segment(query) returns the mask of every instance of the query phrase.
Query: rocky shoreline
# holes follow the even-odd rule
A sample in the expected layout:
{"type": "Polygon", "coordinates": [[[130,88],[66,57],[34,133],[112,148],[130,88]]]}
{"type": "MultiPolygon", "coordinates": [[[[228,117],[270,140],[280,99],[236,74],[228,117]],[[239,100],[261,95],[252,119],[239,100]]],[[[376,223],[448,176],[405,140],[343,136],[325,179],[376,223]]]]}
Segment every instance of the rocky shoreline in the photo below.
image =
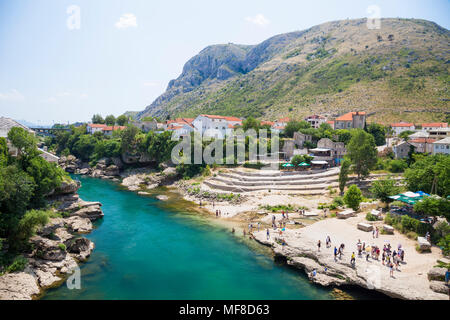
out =
{"type": "Polygon", "coordinates": [[[317,240],[311,238],[304,233],[309,227],[296,230],[287,230],[282,234],[286,245],[282,245],[277,232],[271,230],[269,239],[267,239],[266,231],[254,232],[253,236],[256,241],[272,248],[275,260],[283,261],[288,265],[304,271],[309,275],[315,269],[317,276],[309,278],[312,282],[326,287],[330,286],[337,287],[344,285],[356,286],[366,289],[374,290],[393,298],[411,300],[449,300],[448,288],[442,280],[446,270],[442,268],[431,268],[426,274],[418,273],[415,277],[411,274],[399,275],[394,279],[388,278],[388,269],[381,267],[375,262],[363,263],[365,259],[358,259],[355,267],[351,266],[349,257],[351,249],[347,249],[345,258],[334,260],[331,247],[328,253],[324,250],[318,251],[317,246],[317,240]]]}
{"type": "Polygon", "coordinates": [[[74,182],[64,183],[61,189],[49,197],[49,201],[54,211],[62,216],[57,218],[51,218],[48,224],[38,230],[35,236],[30,239],[32,250],[22,255],[29,261],[26,267],[22,272],[7,273],[0,277],[0,300],[24,300],[37,299],[47,289],[61,283],[68,276],[73,273],[78,264],[87,260],[94,248],[94,243],[88,239],[81,236],[81,234],[90,232],[93,228],[92,222],[103,217],[100,202],[88,202],[81,199],[76,192],[81,184],[74,182]]]}

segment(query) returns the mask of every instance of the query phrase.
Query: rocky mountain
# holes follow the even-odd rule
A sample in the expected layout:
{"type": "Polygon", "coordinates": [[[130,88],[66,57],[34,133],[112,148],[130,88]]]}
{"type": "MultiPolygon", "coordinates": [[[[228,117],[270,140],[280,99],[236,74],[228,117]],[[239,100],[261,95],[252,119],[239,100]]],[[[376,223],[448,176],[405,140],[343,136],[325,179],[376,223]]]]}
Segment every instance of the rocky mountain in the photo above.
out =
{"type": "Polygon", "coordinates": [[[163,118],[169,116],[193,116],[203,113],[272,119],[281,116],[300,118],[315,112],[334,116],[353,110],[367,111],[370,115],[369,120],[387,123],[401,119],[407,121],[443,121],[450,112],[449,98],[450,32],[432,22],[415,19],[388,19],[381,20],[381,29],[367,29],[366,19],[335,21],[322,24],[306,30],[277,35],[253,46],[232,44],[213,45],[205,48],[186,63],[180,76],[169,83],[167,90],[143,111],[138,113],[137,117],[156,116],[163,118]]]}

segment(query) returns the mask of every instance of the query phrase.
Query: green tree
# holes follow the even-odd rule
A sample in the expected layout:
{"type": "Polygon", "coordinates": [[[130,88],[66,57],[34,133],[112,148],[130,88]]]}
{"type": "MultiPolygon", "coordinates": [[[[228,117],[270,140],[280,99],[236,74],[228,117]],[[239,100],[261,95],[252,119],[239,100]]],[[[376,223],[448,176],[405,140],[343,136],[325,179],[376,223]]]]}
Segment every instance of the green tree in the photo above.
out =
{"type": "Polygon", "coordinates": [[[0,137],[0,167],[3,167],[7,165],[8,157],[8,151],[7,142],[5,138],[4,137],[0,137]]]}
{"type": "Polygon", "coordinates": [[[373,136],[360,129],[355,129],[352,136],[347,148],[348,150],[348,156],[352,162],[354,166],[354,172],[358,174],[358,179],[364,178],[368,176],[372,167],[376,164],[377,160],[377,151],[375,143],[373,136]]]}
{"type": "Polygon", "coordinates": [[[89,134],[85,134],[80,136],[73,146],[71,150],[74,155],[78,158],[82,159],[84,161],[89,161],[90,158],[93,153],[98,140],[95,136],[89,134]]]}
{"type": "Polygon", "coordinates": [[[290,120],[287,124],[284,130],[284,136],[292,138],[294,134],[294,133],[302,129],[306,129],[311,128],[310,124],[306,121],[300,121],[290,120]]]}
{"type": "Polygon", "coordinates": [[[351,163],[348,159],[344,159],[341,166],[339,176],[339,184],[340,194],[343,195],[346,184],[348,180],[348,175],[350,171],[350,167],[351,163]]]}
{"type": "Polygon", "coordinates": [[[93,115],[92,119],[92,123],[95,124],[104,124],[105,122],[105,121],[101,115],[100,114],[97,114],[93,115]]]}
{"type": "Polygon", "coordinates": [[[121,116],[117,117],[116,122],[119,126],[125,126],[128,122],[128,118],[124,115],[119,115],[121,116]]]}
{"type": "Polygon", "coordinates": [[[114,115],[109,115],[105,117],[105,123],[110,126],[114,126],[116,122],[116,117],[115,119],[114,115]]]}
{"type": "Polygon", "coordinates": [[[383,202],[387,204],[392,201],[389,197],[397,194],[400,192],[400,188],[396,186],[395,182],[396,181],[391,179],[387,178],[389,179],[377,180],[372,183],[372,187],[369,189],[372,194],[383,202]]]}
{"type": "Polygon", "coordinates": [[[29,160],[33,158],[39,154],[37,147],[37,140],[33,134],[20,127],[13,127],[8,133],[8,139],[17,150],[18,152],[18,158],[22,166],[22,168],[26,168],[29,160]]]}
{"type": "Polygon", "coordinates": [[[407,141],[409,140],[409,136],[415,133],[413,132],[415,131],[406,130],[408,131],[404,131],[399,134],[399,137],[404,140],[407,141]]]}
{"type": "Polygon", "coordinates": [[[26,169],[26,173],[34,179],[35,185],[33,200],[32,198],[35,207],[40,207],[44,205],[44,198],[61,185],[61,183],[66,176],[66,174],[61,168],[57,167],[55,163],[50,163],[41,157],[36,157],[31,160],[29,165],[26,169]]]}
{"type": "Polygon", "coordinates": [[[447,155],[438,154],[436,155],[430,155],[422,157],[417,157],[415,163],[411,165],[411,167],[405,170],[404,176],[407,184],[408,189],[414,192],[418,191],[422,191],[435,194],[446,197],[450,194],[450,157],[447,155]]]}
{"type": "Polygon", "coordinates": [[[362,200],[362,194],[360,189],[355,185],[351,185],[346,192],[344,196],[344,201],[346,205],[356,211],[359,209],[360,204],[362,200]]]}
{"type": "Polygon", "coordinates": [[[414,204],[414,211],[423,214],[433,216],[444,216],[450,222],[450,201],[444,198],[434,196],[424,197],[421,201],[419,201],[414,204]]]}
{"type": "Polygon", "coordinates": [[[257,120],[252,117],[249,117],[242,122],[243,126],[243,130],[246,131],[250,129],[254,129],[256,131],[260,130],[259,129],[260,124],[257,120]]]}
{"type": "Polygon", "coordinates": [[[346,129],[339,129],[335,131],[335,133],[338,137],[338,141],[341,142],[342,142],[346,145],[348,144],[351,139],[352,135],[350,130],[346,129]]]}
{"type": "Polygon", "coordinates": [[[367,132],[371,134],[374,138],[377,146],[381,146],[386,144],[386,131],[385,127],[380,124],[374,123],[370,123],[366,128],[367,132]]]}
{"type": "Polygon", "coordinates": [[[10,165],[6,167],[0,167],[0,238],[7,238],[16,227],[19,220],[28,207],[36,185],[32,177],[31,177],[15,165],[10,165]]]}

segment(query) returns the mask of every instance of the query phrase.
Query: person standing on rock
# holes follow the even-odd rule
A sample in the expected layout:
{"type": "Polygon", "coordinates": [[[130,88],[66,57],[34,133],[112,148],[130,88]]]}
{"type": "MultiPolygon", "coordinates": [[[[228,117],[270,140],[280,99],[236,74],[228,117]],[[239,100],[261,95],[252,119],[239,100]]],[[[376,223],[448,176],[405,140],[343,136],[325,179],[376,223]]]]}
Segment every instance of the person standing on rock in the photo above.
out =
{"type": "Polygon", "coordinates": [[[338,252],[336,246],[334,248],[334,260],[337,261],[337,256],[338,252]]]}
{"type": "Polygon", "coordinates": [[[319,253],[320,251],[321,243],[320,239],[317,244],[318,248],[319,253]]]}
{"type": "Polygon", "coordinates": [[[350,261],[353,267],[355,266],[355,253],[353,252],[351,257],[351,261],[350,261]]]}
{"type": "Polygon", "coordinates": [[[266,232],[267,240],[271,239],[270,238],[270,233],[268,227],[266,232]]]}

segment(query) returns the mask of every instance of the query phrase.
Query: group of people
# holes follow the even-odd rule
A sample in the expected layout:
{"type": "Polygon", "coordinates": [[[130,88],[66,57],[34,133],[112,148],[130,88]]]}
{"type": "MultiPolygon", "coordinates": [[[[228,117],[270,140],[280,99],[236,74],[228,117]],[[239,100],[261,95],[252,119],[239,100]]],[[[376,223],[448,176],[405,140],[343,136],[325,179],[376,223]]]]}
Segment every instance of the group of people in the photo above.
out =
{"type": "MultiPolygon", "coordinates": [[[[382,264],[388,266],[390,270],[390,276],[394,278],[394,270],[400,271],[399,270],[400,263],[404,262],[405,252],[400,243],[397,248],[397,250],[393,250],[389,243],[384,245],[382,253],[379,247],[375,245],[367,246],[365,242],[361,242],[359,238],[356,245],[357,249],[358,256],[361,257],[365,254],[366,261],[369,261],[369,258],[378,261],[381,253],[381,258],[382,264]]],[[[345,246],[342,242],[339,247],[335,246],[333,251],[334,255],[334,260],[337,261],[338,257],[341,259],[344,251],[345,246]]],[[[354,251],[352,254],[350,260],[351,265],[354,267],[356,263],[356,256],[354,251]]],[[[331,240],[330,236],[326,236],[326,246],[327,248],[331,247],[331,240]]],[[[321,241],[319,240],[317,244],[318,250],[320,253],[321,245],[321,241]]]]}

